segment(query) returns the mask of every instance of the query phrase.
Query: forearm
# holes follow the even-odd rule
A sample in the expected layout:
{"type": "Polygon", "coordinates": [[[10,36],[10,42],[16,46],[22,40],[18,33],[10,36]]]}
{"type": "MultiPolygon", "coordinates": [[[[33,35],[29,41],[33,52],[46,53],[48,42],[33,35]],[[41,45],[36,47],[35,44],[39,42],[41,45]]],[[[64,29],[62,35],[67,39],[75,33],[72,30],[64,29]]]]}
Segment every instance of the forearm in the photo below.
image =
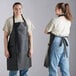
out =
{"type": "Polygon", "coordinates": [[[6,52],[8,50],[7,45],[8,47],[8,35],[7,37],[5,32],[4,35],[4,48],[6,52]]]}
{"type": "Polygon", "coordinates": [[[33,50],[33,36],[31,34],[30,39],[30,49],[33,50]]]}
{"type": "Polygon", "coordinates": [[[33,50],[33,39],[32,32],[30,32],[29,35],[29,40],[30,46],[30,50],[33,50]]]}

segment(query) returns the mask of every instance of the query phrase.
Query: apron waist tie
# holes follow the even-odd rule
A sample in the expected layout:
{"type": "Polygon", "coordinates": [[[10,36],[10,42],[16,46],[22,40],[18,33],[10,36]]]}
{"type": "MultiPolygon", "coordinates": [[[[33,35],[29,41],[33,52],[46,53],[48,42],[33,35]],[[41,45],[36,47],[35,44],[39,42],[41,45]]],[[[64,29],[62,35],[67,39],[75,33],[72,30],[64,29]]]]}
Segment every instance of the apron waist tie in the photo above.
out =
{"type": "MultiPolygon", "coordinates": [[[[67,58],[68,56],[68,54],[66,48],[68,45],[68,43],[66,39],[64,38],[66,37],[61,37],[61,40],[59,46],[62,46],[62,42],[64,45],[64,56],[65,54],[67,58]]],[[[66,38],[68,38],[67,36],[66,38]]]]}

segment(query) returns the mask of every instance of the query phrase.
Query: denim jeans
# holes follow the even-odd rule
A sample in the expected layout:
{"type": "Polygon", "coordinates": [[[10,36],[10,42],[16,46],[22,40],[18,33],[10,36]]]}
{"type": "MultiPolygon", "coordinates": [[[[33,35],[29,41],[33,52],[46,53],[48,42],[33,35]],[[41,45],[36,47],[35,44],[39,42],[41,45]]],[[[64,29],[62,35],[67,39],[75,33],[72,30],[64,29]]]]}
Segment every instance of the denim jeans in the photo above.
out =
{"type": "Polygon", "coordinates": [[[68,57],[66,55],[64,51],[65,51],[64,47],[65,48],[64,43],[63,42],[61,46],[59,46],[61,39],[60,37],[55,37],[50,49],[50,63],[49,72],[49,76],[58,76],[57,71],[58,71],[58,67],[60,67],[60,69],[62,76],[70,76],[69,67],[69,42],[67,38],[66,39],[66,40],[68,44],[68,46],[66,46],[66,53],[67,51],[68,57]]]}
{"type": "MultiPolygon", "coordinates": [[[[27,71],[29,70],[20,70],[19,73],[20,76],[27,76],[27,71]]],[[[17,76],[17,72],[19,71],[9,71],[9,76],[17,76]]]]}

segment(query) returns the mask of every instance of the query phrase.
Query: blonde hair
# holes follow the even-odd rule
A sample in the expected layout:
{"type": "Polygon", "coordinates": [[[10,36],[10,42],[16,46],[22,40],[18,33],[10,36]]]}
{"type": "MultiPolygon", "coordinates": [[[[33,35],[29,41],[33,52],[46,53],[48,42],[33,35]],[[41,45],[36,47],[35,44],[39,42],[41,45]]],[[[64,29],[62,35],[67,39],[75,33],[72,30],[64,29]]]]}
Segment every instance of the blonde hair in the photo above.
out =
{"type": "Polygon", "coordinates": [[[72,21],[72,15],[70,9],[70,7],[68,3],[59,3],[55,6],[59,9],[61,9],[64,14],[64,15],[66,18],[67,19],[71,21],[72,21]]]}

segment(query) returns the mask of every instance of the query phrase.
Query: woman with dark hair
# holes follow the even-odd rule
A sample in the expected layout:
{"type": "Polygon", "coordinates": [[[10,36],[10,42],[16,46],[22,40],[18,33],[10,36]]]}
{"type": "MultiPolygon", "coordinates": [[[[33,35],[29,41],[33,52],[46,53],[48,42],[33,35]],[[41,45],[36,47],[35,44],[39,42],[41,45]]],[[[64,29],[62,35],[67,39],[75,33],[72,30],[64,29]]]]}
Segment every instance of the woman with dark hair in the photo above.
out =
{"type": "Polygon", "coordinates": [[[22,4],[20,2],[16,2],[15,4],[14,2],[13,9],[13,16],[9,18],[6,20],[4,28],[3,27],[4,33],[4,41],[5,55],[7,59],[7,70],[9,70],[9,76],[17,76],[17,71],[19,71],[20,75],[21,76],[27,76],[27,72],[31,66],[31,61],[33,46],[32,30],[32,24],[29,19],[23,17],[22,10],[22,4]]]}
{"type": "Polygon", "coordinates": [[[46,25],[45,32],[46,34],[50,34],[50,39],[48,52],[45,60],[44,66],[49,68],[49,76],[59,76],[57,75],[58,65],[60,68],[62,76],[70,76],[69,67],[69,54],[70,48],[69,44],[68,37],[70,33],[70,29],[71,25],[72,17],[69,5],[68,3],[59,3],[56,5],[55,12],[58,17],[51,20],[47,26],[46,25]]]}

